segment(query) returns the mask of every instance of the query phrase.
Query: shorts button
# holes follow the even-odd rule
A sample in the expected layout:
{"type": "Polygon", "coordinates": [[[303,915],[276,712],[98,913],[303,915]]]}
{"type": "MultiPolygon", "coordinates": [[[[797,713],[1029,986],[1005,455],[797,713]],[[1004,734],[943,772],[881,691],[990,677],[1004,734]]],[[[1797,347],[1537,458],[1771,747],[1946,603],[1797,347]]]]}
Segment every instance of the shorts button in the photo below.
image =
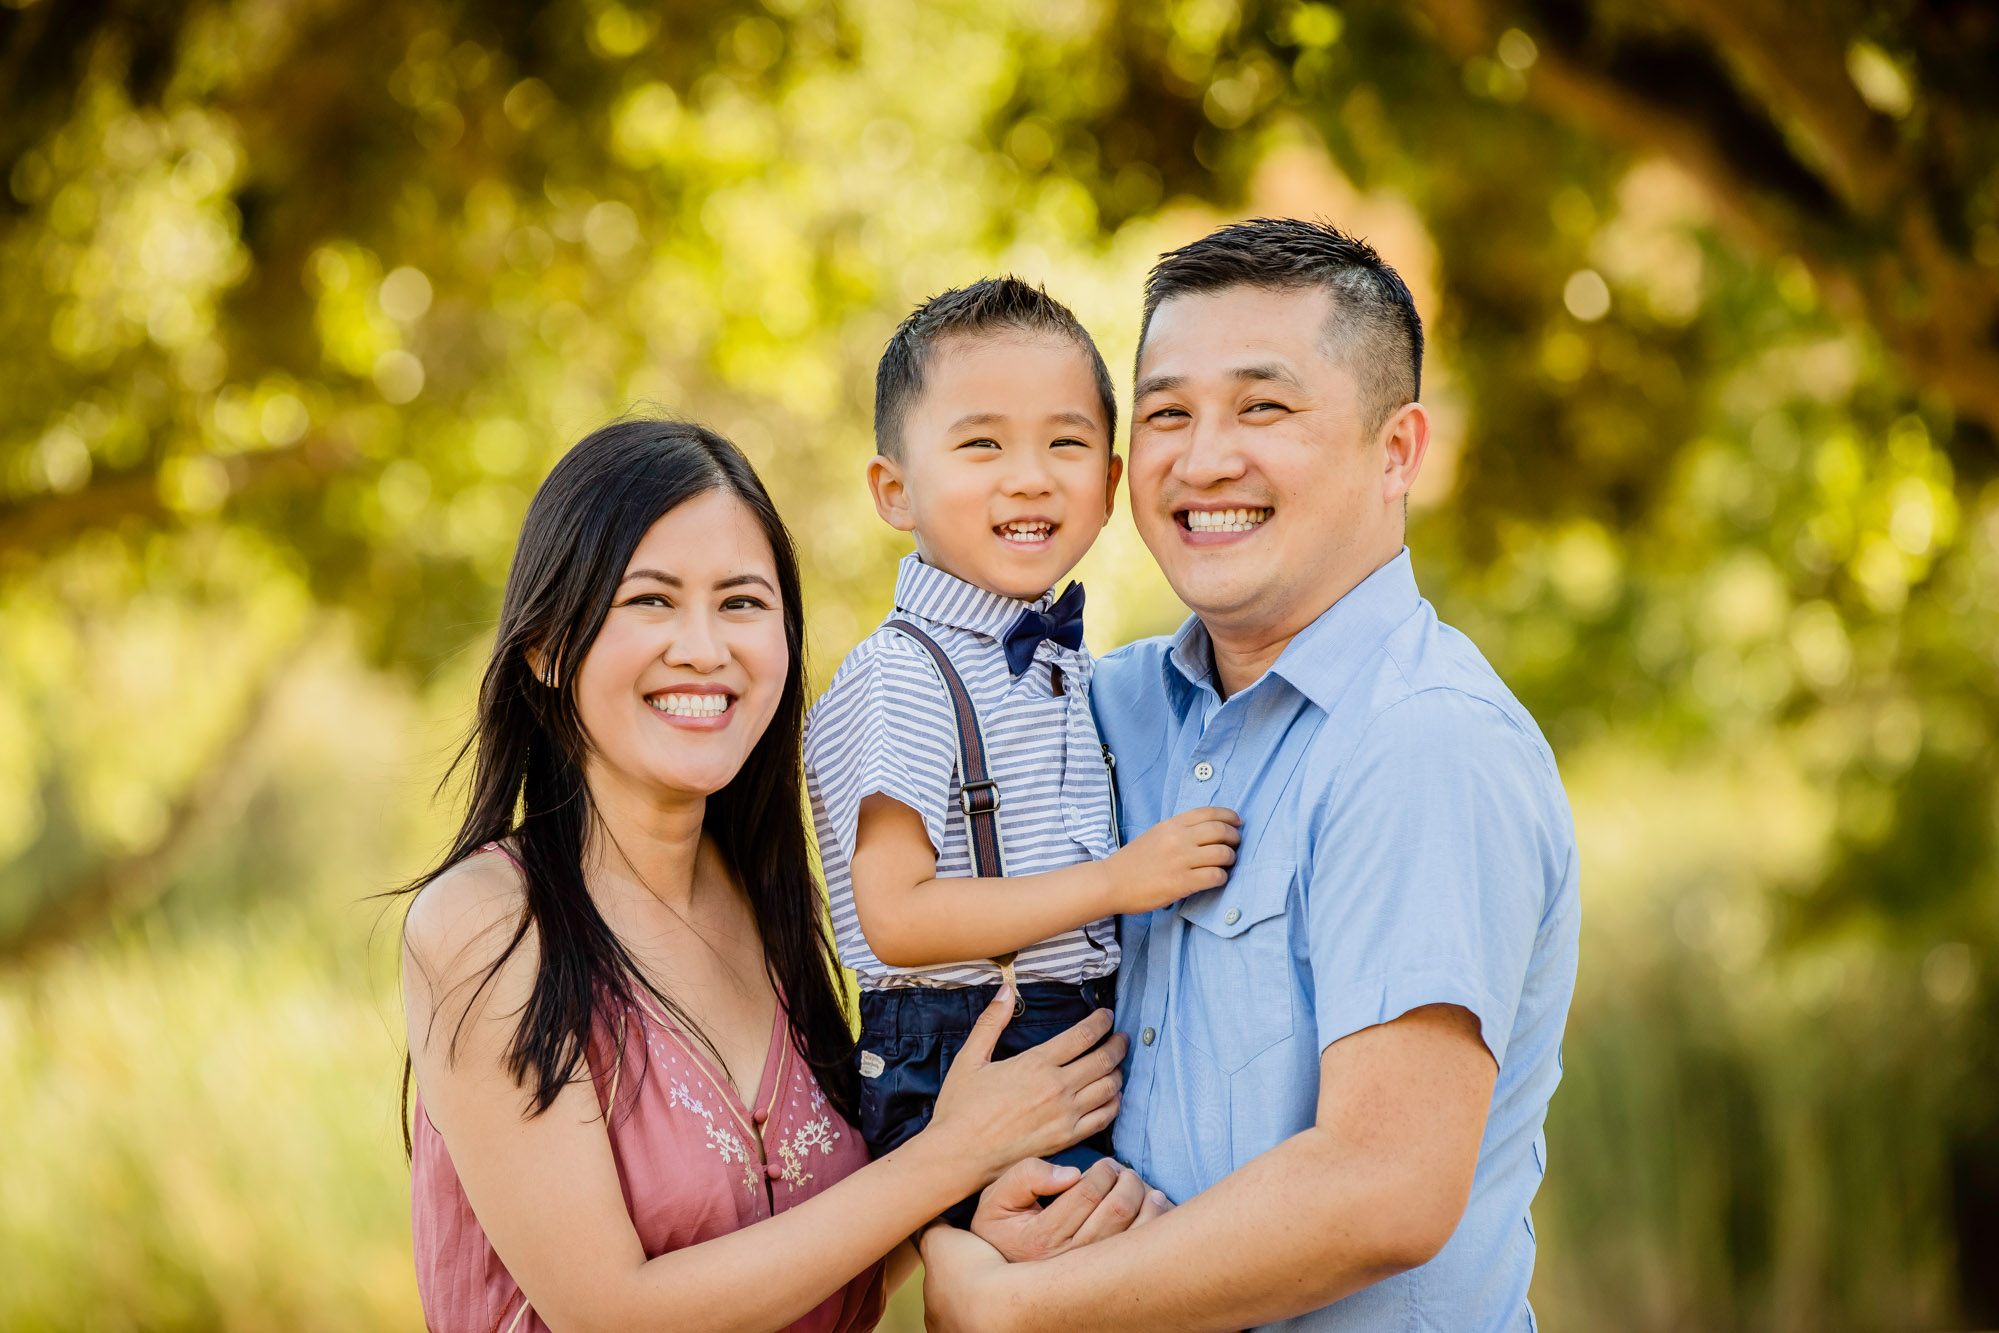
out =
{"type": "Polygon", "coordinates": [[[1156,1038],[1156,1030],[1151,1027],[1145,1027],[1141,1034],[1141,1041],[1143,1045],[1148,1046],[1152,1045],[1156,1038]]]}
{"type": "Polygon", "coordinates": [[[1197,781],[1206,782],[1212,778],[1214,770],[1211,764],[1205,760],[1194,765],[1193,774],[1197,781]]]}

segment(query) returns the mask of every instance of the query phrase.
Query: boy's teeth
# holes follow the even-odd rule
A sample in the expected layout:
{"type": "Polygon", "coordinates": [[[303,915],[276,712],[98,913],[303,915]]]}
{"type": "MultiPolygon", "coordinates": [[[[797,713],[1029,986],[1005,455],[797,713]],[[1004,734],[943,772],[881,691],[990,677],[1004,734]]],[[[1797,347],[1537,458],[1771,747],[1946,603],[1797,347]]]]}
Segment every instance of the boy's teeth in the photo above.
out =
{"type": "Polygon", "coordinates": [[[1052,529],[1052,524],[1043,521],[1011,522],[1000,526],[998,532],[1003,539],[1021,542],[1037,542],[1047,537],[1052,529]]]}
{"type": "Polygon", "coordinates": [[[1188,529],[1199,532],[1222,532],[1251,530],[1269,518],[1273,511],[1269,507],[1228,509],[1219,511],[1188,510],[1186,514],[1188,529]]]}
{"type": "Polygon", "coordinates": [[[654,710],[670,715],[696,717],[718,716],[728,709],[731,697],[724,694],[705,694],[671,693],[648,697],[647,702],[654,710]]]}

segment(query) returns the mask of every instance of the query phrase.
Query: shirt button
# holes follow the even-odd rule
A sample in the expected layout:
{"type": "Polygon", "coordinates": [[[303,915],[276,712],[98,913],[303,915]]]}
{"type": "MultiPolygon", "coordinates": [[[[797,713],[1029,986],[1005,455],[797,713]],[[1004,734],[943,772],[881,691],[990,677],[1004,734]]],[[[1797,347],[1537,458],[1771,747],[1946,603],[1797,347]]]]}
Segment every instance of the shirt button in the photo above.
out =
{"type": "Polygon", "coordinates": [[[1151,1027],[1145,1027],[1141,1034],[1141,1041],[1143,1045],[1148,1046],[1153,1044],[1157,1035],[1155,1029],[1151,1027]]]}
{"type": "Polygon", "coordinates": [[[1225,924],[1231,926],[1235,924],[1239,921],[1241,914],[1239,909],[1231,908],[1226,913],[1224,919],[1225,924]]]}
{"type": "Polygon", "coordinates": [[[1206,782],[1212,778],[1214,770],[1211,764],[1206,761],[1201,761],[1194,766],[1193,774],[1197,781],[1206,782]]]}

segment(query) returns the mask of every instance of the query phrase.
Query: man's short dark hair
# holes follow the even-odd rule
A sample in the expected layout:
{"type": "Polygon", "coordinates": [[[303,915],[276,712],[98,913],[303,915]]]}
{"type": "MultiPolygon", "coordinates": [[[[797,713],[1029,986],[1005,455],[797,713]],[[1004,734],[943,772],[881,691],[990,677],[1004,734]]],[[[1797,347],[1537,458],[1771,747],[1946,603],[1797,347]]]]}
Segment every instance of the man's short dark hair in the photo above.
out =
{"type": "Polygon", "coordinates": [[[1317,288],[1327,291],[1333,305],[1328,327],[1329,351],[1347,364],[1357,380],[1365,429],[1376,429],[1398,408],[1419,398],[1423,339],[1421,322],[1407,285],[1370,245],[1322,221],[1262,218],[1227,225],[1188,245],[1162,255],[1147,278],[1140,341],[1141,354],[1151,321],[1161,304],[1174,297],[1241,286],[1281,290],[1317,288]]]}
{"type": "Polygon", "coordinates": [[[909,411],[922,394],[927,363],[938,343],[953,336],[988,336],[1010,332],[1064,338],[1074,343],[1088,358],[1100,397],[1109,439],[1114,445],[1117,422],[1116,398],[1107,367],[1091,335],[1068,308],[1041,288],[1011,276],[1000,276],[947,291],[922,303],[904,319],[886,345],[877,370],[874,425],[877,453],[900,459],[903,426],[909,411]]]}

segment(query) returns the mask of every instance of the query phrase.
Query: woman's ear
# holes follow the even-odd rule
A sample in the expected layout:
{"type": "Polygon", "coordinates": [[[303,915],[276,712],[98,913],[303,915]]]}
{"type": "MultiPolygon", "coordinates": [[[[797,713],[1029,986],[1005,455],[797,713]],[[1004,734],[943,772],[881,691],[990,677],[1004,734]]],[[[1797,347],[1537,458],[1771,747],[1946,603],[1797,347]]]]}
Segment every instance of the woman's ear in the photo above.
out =
{"type": "Polygon", "coordinates": [[[524,656],[531,672],[538,681],[545,686],[553,688],[555,684],[553,669],[546,652],[540,645],[527,650],[524,656]]]}
{"type": "Polygon", "coordinates": [[[885,454],[876,454],[867,464],[866,479],[878,513],[885,522],[900,531],[914,531],[915,525],[910,494],[901,464],[885,454]]]}

